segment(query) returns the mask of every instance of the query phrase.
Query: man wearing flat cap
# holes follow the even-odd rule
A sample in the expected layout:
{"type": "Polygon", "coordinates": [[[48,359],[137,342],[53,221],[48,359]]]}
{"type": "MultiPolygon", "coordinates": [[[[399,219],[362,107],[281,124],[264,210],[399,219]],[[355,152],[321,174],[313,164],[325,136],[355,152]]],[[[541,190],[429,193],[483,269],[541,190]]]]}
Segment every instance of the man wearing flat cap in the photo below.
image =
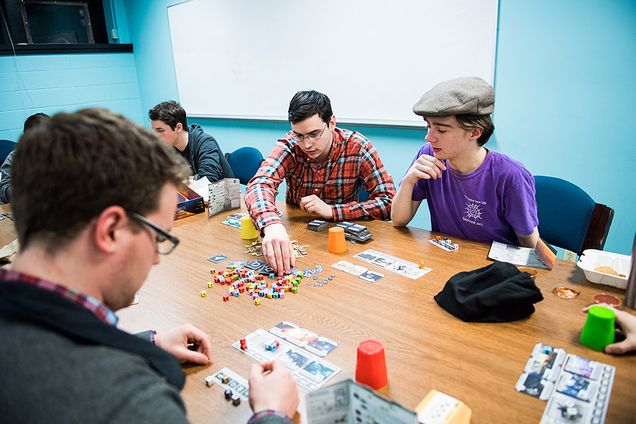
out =
{"type": "Polygon", "coordinates": [[[425,145],[420,148],[409,168],[393,201],[391,216],[395,227],[405,226],[412,220],[422,200],[426,199],[430,211],[433,231],[465,239],[488,243],[495,241],[534,248],[539,237],[534,178],[521,163],[507,156],[483,147],[495,129],[490,115],[494,106],[494,92],[492,86],[480,78],[469,77],[451,80],[439,84],[423,95],[413,108],[414,113],[421,115],[428,125],[425,145]]]}

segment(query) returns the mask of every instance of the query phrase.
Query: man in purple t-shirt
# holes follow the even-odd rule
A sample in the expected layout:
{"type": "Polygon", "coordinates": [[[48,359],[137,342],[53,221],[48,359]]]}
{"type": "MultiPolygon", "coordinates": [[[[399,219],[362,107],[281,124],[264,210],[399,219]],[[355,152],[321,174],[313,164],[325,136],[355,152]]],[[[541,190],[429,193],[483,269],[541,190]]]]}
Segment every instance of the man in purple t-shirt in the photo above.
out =
{"type": "Polygon", "coordinates": [[[407,225],[413,218],[422,200],[426,198],[430,211],[433,231],[471,240],[489,243],[495,241],[534,248],[539,237],[535,195],[534,179],[521,163],[502,154],[483,147],[495,129],[490,115],[494,106],[494,92],[492,87],[479,77],[453,79],[439,84],[422,96],[413,109],[416,114],[421,115],[428,124],[427,143],[419,150],[404,177],[398,191],[393,200],[391,217],[395,227],[407,225]]]}

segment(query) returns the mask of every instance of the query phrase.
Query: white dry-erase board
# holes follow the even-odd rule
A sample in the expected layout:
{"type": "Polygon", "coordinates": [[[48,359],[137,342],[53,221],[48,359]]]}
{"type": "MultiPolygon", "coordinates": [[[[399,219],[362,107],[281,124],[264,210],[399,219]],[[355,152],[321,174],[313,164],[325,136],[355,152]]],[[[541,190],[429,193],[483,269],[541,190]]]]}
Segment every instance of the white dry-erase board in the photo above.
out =
{"type": "Polygon", "coordinates": [[[492,84],[494,72],[498,7],[498,0],[194,0],[168,7],[170,30],[180,101],[190,116],[253,119],[286,120],[290,98],[299,90],[315,89],[329,95],[338,122],[386,125],[420,126],[424,121],[412,113],[412,107],[422,94],[438,82],[461,76],[479,76],[492,84]]]}

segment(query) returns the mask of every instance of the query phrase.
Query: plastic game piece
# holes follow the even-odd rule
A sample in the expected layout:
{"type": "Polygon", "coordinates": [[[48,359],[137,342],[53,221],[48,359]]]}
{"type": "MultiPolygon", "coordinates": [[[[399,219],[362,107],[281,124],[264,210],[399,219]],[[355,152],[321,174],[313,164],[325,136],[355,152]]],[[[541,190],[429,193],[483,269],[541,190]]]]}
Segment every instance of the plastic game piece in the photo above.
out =
{"type": "Polygon", "coordinates": [[[208,287],[209,288],[213,288],[214,286],[214,284],[211,280],[210,283],[209,281],[207,285],[208,287]]]}
{"type": "Polygon", "coordinates": [[[207,294],[206,290],[202,290],[200,293],[200,295],[203,299],[204,298],[208,295],[207,294]]]}
{"type": "Polygon", "coordinates": [[[238,394],[236,394],[231,397],[232,403],[235,407],[236,406],[240,405],[241,401],[241,400],[238,394]]]}
{"type": "Polygon", "coordinates": [[[254,300],[254,303],[256,306],[260,306],[262,302],[261,302],[260,298],[258,298],[254,300]]]}
{"type": "Polygon", "coordinates": [[[247,346],[246,339],[242,338],[244,339],[240,339],[240,344],[241,350],[247,350],[248,347],[247,346]]]}
{"type": "Polygon", "coordinates": [[[221,383],[224,384],[228,384],[230,380],[230,377],[226,375],[222,375],[221,378],[221,383]]]}
{"type": "MultiPolygon", "coordinates": [[[[227,388],[224,392],[224,396],[226,400],[228,400],[232,399],[232,398],[234,394],[233,394],[232,390],[228,389],[227,388]]],[[[229,377],[228,380],[229,382],[229,377]]]]}
{"type": "Polygon", "coordinates": [[[265,345],[265,350],[273,352],[274,351],[280,346],[280,344],[277,339],[265,345]]]}
{"type": "Polygon", "coordinates": [[[320,232],[320,231],[324,231],[327,227],[327,222],[323,220],[313,220],[308,223],[307,228],[310,230],[320,232]]]}
{"type": "Polygon", "coordinates": [[[205,383],[207,387],[211,387],[214,383],[214,376],[212,375],[210,375],[205,378],[205,383]]]}

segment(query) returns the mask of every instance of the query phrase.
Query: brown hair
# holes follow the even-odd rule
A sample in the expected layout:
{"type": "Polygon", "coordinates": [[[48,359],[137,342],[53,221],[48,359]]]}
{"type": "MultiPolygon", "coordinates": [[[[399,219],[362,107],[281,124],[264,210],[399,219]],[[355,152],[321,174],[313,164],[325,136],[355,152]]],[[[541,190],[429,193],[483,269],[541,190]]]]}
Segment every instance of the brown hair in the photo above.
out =
{"type": "Polygon", "coordinates": [[[491,115],[477,115],[461,114],[455,116],[461,128],[465,130],[471,130],[475,128],[482,128],[482,134],[477,141],[479,146],[483,146],[487,142],[494,131],[494,124],[490,116],[491,115]]]}
{"type": "Polygon", "coordinates": [[[151,133],[122,116],[103,109],[86,109],[73,113],[60,113],[33,129],[24,133],[16,148],[12,170],[12,205],[18,237],[22,250],[35,240],[42,243],[49,253],[71,240],[94,218],[106,208],[113,205],[121,206],[128,212],[135,212],[143,215],[157,209],[160,192],[166,183],[179,184],[188,174],[188,167],[184,160],[163,143],[159,142],[151,133]]]}
{"type": "Polygon", "coordinates": [[[165,101],[158,104],[148,111],[149,120],[154,121],[158,120],[169,126],[173,131],[177,124],[181,123],[184,131],[188,132],[187,118],[186,113],[182,106],[174,100],[169,101],[165,101]]]}

